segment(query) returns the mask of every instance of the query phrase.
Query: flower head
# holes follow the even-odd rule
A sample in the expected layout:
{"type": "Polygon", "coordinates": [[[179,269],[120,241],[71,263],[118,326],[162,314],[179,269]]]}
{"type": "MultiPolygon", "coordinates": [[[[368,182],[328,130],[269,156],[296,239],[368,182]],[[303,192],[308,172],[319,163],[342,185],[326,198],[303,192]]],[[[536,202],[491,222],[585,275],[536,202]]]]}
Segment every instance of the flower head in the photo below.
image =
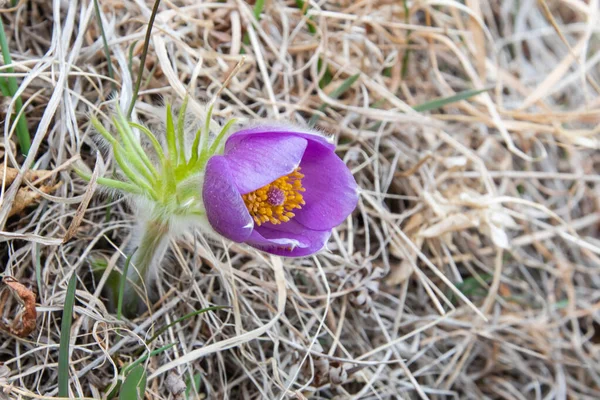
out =
{"type": "MultiPolygon", "coordinates": [[[[118,107],[112,119],[114,134],[93,117],[91,122],[113,153],[118,168],[117,179],[97,177],[99,185],[122,192],[137,212],[135,232],[125,253],[131,255],[131,265],[119,289],[123,296],[123,307],[127,314],[134,315],[141,309],[136,287],[148,287],[157,275],[158,267],[167,249],[169,240],[190,227],[208,228],[235,242],[243,242],[272,254],[295,257],[313,254],[323,248],[333,228],[342,222],[355,208],[358,200],[358,189],[352,174],[334,151],[336,147],[324,137],[313,132],[287,127],[260,127],[238,131],[223,141],[235,120],[229,120],[217,133],[211,130],[212,104],[208,108],[204,120],[198,121],[199,129],[189,130],[186,123],[186,98],[176,119],[167,103],[164,135],[157,136],[148,128],[129,120],[118,107]]],[[[86,179],[92,178],[78,169],[79,174],[86,179]]]]}
{"type": "Polygon", "coordinates": [[[278,255],[295,257],[313,254],[323,248],[331,234],[331,230],[342,222],[355,209],[358,199],[358,190],[356,182],[346,165],[334,152],[335,146],[323,136],[296,128],[280,127],[257,127],[236,132],[227,139],[223,154],[211,156],[206,166],[203,188],[203,201],[209,223],[216,232],[233,241],[246,243],[263,251],[278,255]]]}

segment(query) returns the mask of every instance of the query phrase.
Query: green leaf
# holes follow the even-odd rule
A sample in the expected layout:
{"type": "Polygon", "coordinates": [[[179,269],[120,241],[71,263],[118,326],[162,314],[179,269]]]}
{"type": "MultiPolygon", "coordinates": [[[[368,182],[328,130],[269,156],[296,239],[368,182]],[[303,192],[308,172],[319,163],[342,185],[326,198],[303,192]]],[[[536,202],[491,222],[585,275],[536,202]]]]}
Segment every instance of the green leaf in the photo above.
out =
{"type": "Polygon", "coordinates": [[[198,373],[194,375],[193,379],[189,379],[186,383],[186,392],[185,390],[186,399],[190,400],[190,395],[193,394],[198,394],[198,392],[200,387],[201,379],[202,375],[198,373]]]}
{"type": "Polygon", "coordinates": [[[347,91],[356,81],[359,77],[361,73],[358,73],[351,76],[347,79],[336,89],[330,94],[330,98],[337,99],[347,91]]]}
{"type": "Polygon", "coordinates": [[[176,136],[171,106],[170,104],[166,104],[166,135],[168,154],[168,158],[175,164],[177,164],[177,157],[178,157],[176,149],[176,136]]]}
{"type": "Polygon", "coordinates": [[[157,173],[148,159],[144,151],[134,137],[129,125],[122,126],[113,116],[113,123],[122,140],[124,147],[124,151],[127,155],[126,158],[134,169],[138,172],[145,178],[147,182],[153,183],[154,178],[153,171],[155,175],[157,173]],[[145,157],[147,160],[148,164],[143,163],[145,157]]]}
{"type": "Polygon", "coordinates": [[[0,79],[0,91],[4,96],[9,97],[11,96],[10,91],[8,87],[8,83],[6,79],[3,77],[1,78],[0,79]]]}
{"type": "Polygon", "coordinates": [[[69,377],[69,358],[70,336],[75,298],[75,294],[77,281],[77,277],[75,272],[73,272],[68,283],[63,310],[61,326],[58,366],[58,397],[69,397],[68,389],[69,377]]]}
{"type": "MultiPolygon", "coordinates": [[[[206,160],[208,151],[209,150],[208,145],[208,141],[210,134],[210,123],[212,120],[212,116],[214,108],[214,103],[211,103],[207,111],[204,130],[201,134],[199,148],[201,149],[199,159],[202,166],[203,164],[203,160],[206,160]]],[[[194,149],[198,148],[196,146],[196,142],[194,139],[194,149]]]]}
{"type": "Polygon", "coordinates": [[[264,8],[265,0],[256,0],[253,10],[253,13],[256,19],[259,20],[260,20],[263,9],[264,8]]]}
{"type": "MultiPolygon", "coordinates": [[[[99,177],[96,182],[101,185],[119,190],[130,193],[135,194],[143,194],[142,190],[133,184],[121,181],[108,178],[99,177]]],[[[73,170],[83,179],[88,182],[91,180],[91,176],[87,174],[82,170],[76,167],[73,167],[73,170]]]]}
{"type": "MultiPolygon", "coordinates": [[[[22,114],[18,118],[16,124],[16,131],[17,137],[21,151],[24,155],[27,155],[31,144],[31,140],[25,115],[21,113],[23,105],[22,99],[19,95],[15,100],[15,111],[16,115],[22,114]]],[[[12,64],[8,43],[5,35],[4,26],[0,18],[0,45],[4,64],[8,65],[12,64]]],[[[8,77],[7,80],[8,91],[13,98],[18,90],[17,80],[13,77],[8,77]]],[[[13,73],[14,69],[10,67],[5,70],[8,73],[13,73]]],[[[5,93],[6,88],[2,88],[2,92],[5,93]]]]}
{"type": "Polygon", "coordinates": [[[179,156],[180,162],[185,163],[186,160],[185,155],[185,140],[184,135],[185,115],[187,107],[188,101],[188,97],[186,96],[182,105],[178,116],[177,127],[177,134],[179,150],[179,156]]]}
{"type": "MultiPolygon", "coordinates": [[[[330,97],[335,100],[345,93],[356,81],[359,77],[360,73],[351,76],[347,79],[337,88],[330,94],[330,97]]],[[[314,127],[320,118],[320,115],[316,112],[311,118],[308,123],[309,127],[314,127]]],[[[327,106],[326,102],[319,107],[318,111],[323,112],[327,106]]]]}
{"type": "MultiPolygon", "coordinates": [[[[319,82],[319,87],[322,89],[330,83],[333,79],[333,75],[330,70],[328,66],[329,65],[325,65],[325,71],[322,77],[319,82]]],[[[320,57],[318,60],[317,66],[318,74],[319,72],[319,75],[323,68],[323,61],[320,57]]]]}
{"type": "MultiPolygon", "coordinates": [[[[303,11],[303,15],[307,14],[309,8],[303,0],[295,0],[295,2],[298,8],[303,11]]],[[[310,33],[314,35],[317,31],[312,17],[311,15],[308,19],[308,29],[310,33]]]]}
{"type": "Polygon", "coordinates": [[[95,129],[114,147],[117,145],[117,141],[115,137],[108,131],[96,117],[92,117],[90,121],[94,128],[95,129]]]}
{"type": "Polygon", "coordinates": [[[152,351],[148,354],[146,354],[139,358],[135,361],[123,369],[123,373],[126,375],[135,368],[139,365],[144,362],[149,358],[161,353],[177,345],[175,344],[177,343],[171,343],[169,344],[161,347],[157,349],[152,351]]]}
{"type": "MultiPolygon", "coordinates": [[[[253,14],[257,21],[260,21],[262,12],[263,10],[265,1],[263,0],[256,0],[253,10],[253,14]]],[[[249,45],[250,43],[248,32],[246,32],[243,37],[242,41],[244,45],[249,45]]],[[[245,50],[242,48],[240,52],[240,54],[244,54],[245,50]]]]}
{"type": "Polygon", "coordinates": [[[150,140],[153,147],[164,169],[165,161],[165,156],[161,146],[156,137],[148,128],[142,125],[129,121],[128,123],[132,128],[136,128],[146,135],[146,137],[150,140]]]}
{"type": "Polygon", "coordinates": [[[119,398],[121,400],[143,400],[145,391],[147,375],[144,366],[137,366],[131,370],[131,371],[126,377],[121,387],[119,398]]]}
{"type": "Polygon", "coordinates": [[[481,285],[481,281],[488,282],[494,277],[489,274],[481,274],[478,278],[472,277],[467,278],[462,282],[455,284],[456,288],[460,290],[464,294],[469,297],[475,295],[478,290],[485,288],[481,285]]]}
{"type": "Polygon", "coordinates": [[[151,343],[163,333],[171,327],[187,319],[206,312],[210,311],[219,310],[228,307],[224,306],[212,306],[214,307],[209,307],[191,312],[174,321],[158,330],[146,343],[148,345],[151,343]]]}
{"type": "Polygon", "coordinates": [[[231,119],[224,125],[221,131],[217,136],[211,145],[210,150],[209,148],[208,154],[209,156],[215,154],[215,153],[219,148],[220,143],[224,137],[231,127],[236,121],[235,119],[231,119]]]}
{"type": "MultiPolygon", "coordinates": [[[[121,274],[116,270],[112,270],[107,277],[105,282],[103,294],[107,297],[110,304],[117,304],[118,300],[118,296],[121,274]]],[[[92,268],[92,272],[95,279],[101,279],[106,270],[108,266],[108,261],[101,259],[95,259],[90,262],[92,268]]]]}
{"type": "Polygon", "coordinates": [[[138,248],[135,248],[132,253],[127,256],[120,279],[118,296],[117,305],[117,319],[122,320],[122,314],[123,298],[125,289],[125,285],[127,278],[128,271],[132,256],[134,255],[138,248]]]}
{"type": "Polygon", "coordinates": [[[125,145],[129,152],[134,152],[131,156],[132,159],[137,159],[136,163],[138,164],[140,169],[145,170],[145,172],[141,171],[150,181],[152,181],[159,176],[153,164],[146,153],[146,151],[142,146],[139,139],[137,139],[130,125],[119,107],[117,107],[117,111],[118,115],[117,118],[113,118],[113,122],[118,132],[121,136],[125,145]]]}
{"type": "Polygon", "coordinates": [[[460,92],[452,96],[441,98],[436,99],[413,107],[414,111],[422,112],[440,108],[449,104],[467,99],[492,89],[490,88],[485,88],[483,89],[473,89],[460,92]]]}
{"type": "MultiPolygon", "coordinates": [[[[149,195],[154,199],[157,199],[157,194],[155,190],[151,187],[149,183],[140,177],[129,165],[127,160],[131,158],[124,157],[123,153],[126,153],[120,144],[113,147],[113,153],[114,157],[122,172],[128,177],[130,181],[141,189],[149,195]]],[[[98,179],[98,183],[100,183],[100,179],[98,179]]]]}

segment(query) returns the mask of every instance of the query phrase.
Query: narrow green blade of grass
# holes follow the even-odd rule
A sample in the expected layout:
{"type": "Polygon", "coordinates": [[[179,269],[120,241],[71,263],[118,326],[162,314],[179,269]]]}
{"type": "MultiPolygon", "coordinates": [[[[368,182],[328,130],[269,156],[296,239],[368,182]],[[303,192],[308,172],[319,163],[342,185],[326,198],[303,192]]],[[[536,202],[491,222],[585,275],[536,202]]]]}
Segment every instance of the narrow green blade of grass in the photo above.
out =
{"type": "Polygon", "coordinates": [[[133,76],[133,57],[134,59],[133,52],[135,47],[138,41],[136,40],[129,46],[128,57],[128,69],[131,76],[133,76]]]}
{"type": "Polygon", "coordinates": [[[70,337],[70,331],[72,323],[73,311],[75,299],[75,293],[77,281],[77,276],[74,271],[68,283],[65,299],[62,318],[61,327],[59,351],[58,370],[58,387],[59,389],[58,396],[66,398],[69,396],[68,390],[69,376],[69,359],[70,337]]]}
{"type": "Polygon", "coordinates": [[[170,343],[170,344],[163,346],[144,355],[123,369],[123,374],[125,375],[129,374],[132,370],[142,363],[146,361],[148,358],[153,357],[177,345],[175,344],[177,343],[170,343]]]}
{"type": "MultiPolygon", "coordinates": [[[[139,366],[141,367],[140,364],[144,362],[150,357],[152,357],[173,347],[177,344],[175,343],[171,343],[142,356],[132,363],[124,367],[121,371],[123,376],[129,376],[133,369],[139,366]]],[[[112,399],[119,393],[123,393],[119,390],[122,388],[122,383],[121,385],[120,380],[106,396],[106,399],[112,399]]],[[[142,347],[142,352],[144,349],[142,347]]]]}
{"type": "MultiPolygon", "coordinates": [[[[322,77],[319,82],[319,87],[322,89],[330,83],[333,79],[333,75],[330,70],[328,66],[329,65],[325,65],[325,70],[322,77]]],[[[323,61],[320,57],[318,60],[317,69],[319,74],[320,74],[323,68],[323,61]]]]}
{"type": "Polygon", "coordinates": [[[203,309],[197,310],[187,314],[165,326],[159,329],[146,343],[148,345],[151,343],[163,333],[171,327],[187,319],[206,312],[210,311],[219,310],[228,307],[224,306],[215,306],[209,307],[203,309]]]}
{"type": "MultiPolygon", "coordinates": [[[[356,81],[359,78],[360,74],[358,73],[351,76],[347,79],[337,88],[330,94],[330,97],[335,100],[345,93],[356,81]]],[[[311,118],[308,123],[309,127],[314,127],[320,118],[320,115],[316,112],[311,118]]],[[[323,113],[327,106],[326,102],[319,107],[318,111],[323,113]]]]}
{"type": "MultiPolygon", "coordinates": [[[[471,276],[464,279],[463,282],[459,282],[455,284],[456,288],[462,292],[466,296],[471,299],[477,296],[485,295],[486,291],[486,287],[482,285],[482,282],[488,283],[492,280],[493,276],[490,274],[482,274],[477,277],[471,276]]],[[[458,305],[458,299],[453,292],[449,292],[447,296],[450,301],[458,305]]]]}
{"type": "MultiPolygon", "coordinates": [[[[303,13],[303,15],[306,15],[308,11],[308,7],[304,1],[302,0],[295,0],[295,2],[297,6],[303,13]]],[[[309,21],[307,25],[308,25],[308,29],[310,33],[314,35],[317,31],[315,26],[313,20],[312,16],[308,18],[309,21]]]]}
{"type": "Polygon", "coordinates": [[[494,277],[490,274],[482,274],[478,277],[470,277],[466,278],[463,282],[457,283],[455,284],[456,288],[468,296],[472,296],[477,289],[484,288],[481,283],[481,281],[488,282],[494,277]]]}
{"type": "Polygon", "coordinates": [[[440,108],[446,105],[456,102],[464,100],[477,95],[486,91],[490,90],[492,88],[485,88],[483,89],[473,89],[460,92],[452,96],[441,98],[435,99],[431,101],[414,106],[413,108],[415,111],[422,112],[440,108]]]}
{"type": "MultiPolygon", "coordinates": [[[[253,14],[257,21],[260,21],[262,12],[264,7],[265,0],[256,0],[253,10],[253,14]]],[[[244,35],[242,40],[243,44],[248,45],[250,44],[248,33],[246,32],[244,35]]],[[[241,54],[245,54],[245,50],[242,48],[240,52],[241,54]]]]}
{"type": "MultiPolygon", "coordinates": [[[[16,129],[17,137],[21,151],[25,155],[27,155],[31,144],[31,140],[25,115],[21,115],[16,122],[16,129]]],[[[5,35],[4,26],[0,18],[0,43],[4,65],[8,65],[12,64],[8,43],[5,35]]],[[[15,78],[10,76],[7,80],[8,90],[12,98],[18,90],[18,86],[15,78]]],[[[15,100],[15,112],[18,116],[23,106],[22,98],[19,95],[15,100]]],[[[12,67],[5,69],[9,73],[14,72],[14,69],[12,67]]]]}
{"type": "Polygon", "coordinates": [[[253,10],[253,13],[256,19],[259,20],[260,20],[263,9],[264,8],[265,0],[256,0],[253,10]]]}
{"type": "Polygon", "coordinates": [[[8,83],[5,78],[0,78],[0,91],[4,97],[10,97],[10,91],[8,87],[8,83]]]}
{"type": "Polygon", "coordinates": [[[117,305],[117,319],[122,320],[122,314],[123,300],[128,271],[132,256],[134,255],[137,249],[136,247],[132,253],[127,256],[120,279],[118,296],[117,305]]]}
{"type": "Polygon", "coordinates": [[[336,99],[338,98],[346,92],[356,81],[359,78],[360,74],[358,73],[351,76],[342,83],[338,88],[333,91],[330,95],[331,98],[336,99]]]}
{"type": "Polygon", "coordinates": [[[148,51],[151,34],[158,8],[161,0],[155,0],[148,25],[144,41],[144,46],[142,52],[138,74],[136,82],[134,86],[134,90],[129,108],[127,114],[127,118],[130,118],[136,103],[138,97],[139,91],[141,85],[143,73],[145,66],[146,58],[148,51]]]}
{"type": "MultiPolygon", "coordinates": [[[[402,79],[405,79],[408,71],[408,64],[410,56],[410,47],[408,47],[405,51],[402,59],[401,74],[402,79]]],[[[410,11],[407,0],[403,0],[403,5],[405,16],[405,23],[409,25],[410,15],[410,11]]],[[[407,46],[411,46],[410,36],[413,30],[408,30],[406,36],[407,46]]]]}
{"type": "Polygon", "coordinates": [[[107,195],[107,201],[108,205],[106,208],[105,218],[104,219],[105,223],[109,223],[111,218],[112,212],[112,205],[111,205],[114,199],[112,192],[107,195]]]}
{"type": "Polygon", "coordinates": [[[114,80],[114,75],[112,63],[110,55],[110,52],[101,16],[99,4],[98,0],[94,0],[94,6],[97,19],[97,23],[98,23],[103,43],[103,47],[107,61],[108,74],[111,79],[111,86],[113,91],[116,91],[116,88],[114,80]]]}
{"type": "Polygon", "coordinates": [[[140,400],[144,398],[144,394],[145,392],[147,375],[145,370],[143,366],[136,366],[127,376],[121,387],[119,396],[119,400],[140,400]]]}
{"type": "MultiPolygon", "coordinates": [[[[35,272],[36,280],[38,291],[38,297],[42,297],[42,275],[41,268],[42,270],[41,261],[41,251],[40,247],[41,247],[39,243],[38,243],[36,244],[35,245],[35,272]]],[[[40,301],[41,303],[41,298],[40,301]]]]}

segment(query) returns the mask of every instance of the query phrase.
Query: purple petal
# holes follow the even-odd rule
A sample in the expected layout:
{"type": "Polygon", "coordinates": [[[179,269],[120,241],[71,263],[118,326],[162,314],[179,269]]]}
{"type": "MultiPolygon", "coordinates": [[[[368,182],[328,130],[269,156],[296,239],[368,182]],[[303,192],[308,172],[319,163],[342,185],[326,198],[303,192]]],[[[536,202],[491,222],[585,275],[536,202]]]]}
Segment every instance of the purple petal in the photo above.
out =
{"type": "Polygon", "coordinates": [[[245,194],[258,189],[291,172],[298,167],[307,146],[307,140],[293,135],[279,134],[281,135],[267,135],[247,136],[226,147],[224,156],[227,160],[232,178],[241,194],[245,194]]]}
{"type": "Polygon", "coordinates": [[[212,156],[207,163],[203,187],[203,200],[209,222],[215,231],[227,238],[236,242],[243,242],[251,235],[254,225],[253,220],[248,211],[239,192],[232,179],[227,160],[222,156],[212,156]]]}
{"type": "Polygon", "coordinates": [[[281,256],[292,257],[298,257],[307,256],[316,253],[324,247],[331,234],[331,230],[323,231],[317,231],[306,228],[292,220],[288,222],[277,225],[273,225],[269,223],[256,227],[252,234],[246,243],[262,251],[281,256]]]}
{"type": "Polygon", "coordinates": [[[238,131],[231,135],[228,139],[225,146],[225,151],[226,153],[238,143],[249,136],[257,137],[262,136],[277,136],[281,135],[301,137],[309,141],[318,143],[334,151],[335,147],[330,138],[323,135],[317,132],[290,125],[280,124],[269,124],[271,125],[259,126],[238,131]]]}
{"type": "Polygon", "coordinates": [[[303,194],[306,204],[299,210],[295,211],[294,220],[311,229],[318,230],[328,230],[342,223],[347,216],[355,209],[358,201],[358,189],[355,179],[346,165],[334,152],[322,146],[313,144],[308,147],[301,162],[301,173],[306,176],[302,179],[302,184],[306,190],[303,194]]]}

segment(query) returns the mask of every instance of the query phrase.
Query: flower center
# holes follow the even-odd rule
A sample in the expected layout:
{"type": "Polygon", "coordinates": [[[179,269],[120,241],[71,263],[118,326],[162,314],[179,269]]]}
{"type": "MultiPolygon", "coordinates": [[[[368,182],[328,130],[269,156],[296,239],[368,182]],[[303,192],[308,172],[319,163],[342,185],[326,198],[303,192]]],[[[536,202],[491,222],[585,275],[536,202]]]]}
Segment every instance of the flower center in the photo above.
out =
{"type": "Polygon", "coordinates": [[[287,222],[296,215],[291,211],[297,209],[301,209],[305,202],[301,193],[306,191],[301,182],[304,175],[299,172],[300,168],[296,168],[292,173],[279,178],[267,185],[247,194],[241,195],[250,214],[258,226],[264,223],[269,222],[275,225],[287,222]]]}

